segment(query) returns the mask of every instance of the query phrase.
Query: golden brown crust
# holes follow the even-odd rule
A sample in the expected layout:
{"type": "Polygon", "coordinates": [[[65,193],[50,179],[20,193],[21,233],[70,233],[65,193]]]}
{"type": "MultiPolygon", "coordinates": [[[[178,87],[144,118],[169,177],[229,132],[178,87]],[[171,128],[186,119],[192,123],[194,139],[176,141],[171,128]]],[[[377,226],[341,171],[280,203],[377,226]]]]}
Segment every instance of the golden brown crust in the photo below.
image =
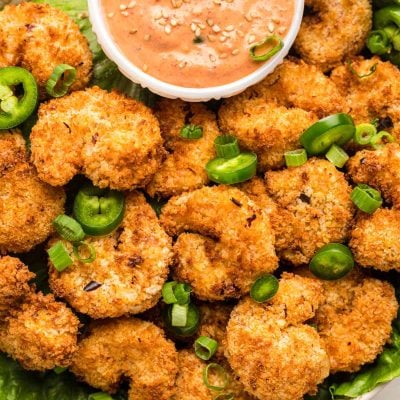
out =
{"type": "Polygon", "coordinates": [[[114,393],[118,387],[121,380],[125,377],[130,380],[129,400],[168,400],[173,395],[176,375],[178,371],[178,357],[173,343],[165,339],[163,331],[151,323],[132,318],[122,318],[93,323],[89,335],[79,343],[79,348],[74,357],[71,370],[76,376],[92,386],[107,392],[114,393]]]}
{"type": "Polygon", "coordinates": [[[321,284],[310,279],[284,273],[280,282],[280,287],[277,295],[268,303],[259,304],[248,298],[243,299],[233,310],[227,329],[227,347],[226,354],[231,365],[246,390],[260,400],[301,400],[306,393],[315,393],[318,385],[329,375],[329,360],[325,351],[324,346],[315,329],[305,324],[307,320],[313,317],[316,309],[322,302],[324,298],[321,284]]]}
{"type": "Polygon", "coordinates": [[[32,158],[41,179],[55,186],[66,185],[77,173],[84,173],[97,187],[109,187],[119,190],[126,190],[145,186],[159,167],[164,151],[158,122],[151,110],[141,103],[115,92],[109,93],[97,87],[93,87],[84,91],[75,92],[68,96],[42,104],[39,110],[39,119],[30,136],[32,145],[32,158]]]}
{"type": "Polygon", "coordinates": [[[31,293],[24,301],[21,307],[11,311],[10,315],[0,324],[0,349],[19,361],[25,369],[42,371],[59,366],[68,366],[71,361],[72,355],[77,349],[77,338],[79,322],[78,318],[62,302],[56,302],[53,295],[47,295],[31,293]]]}
{"type": "MultiPolygon", "coordinates": [[[[130,192],[126,198],[126,209],[124,218],[119,228],[109,236],[86,238],[87,243],[93,244],[96,251],[96,260],[89,264],[81,263],[72,256],[74,263],[71,267],[61,273],[57,272],[50,262],[50,285],[54,293],[65,300],[78,311],[89,315],[93,318],[117,317],[129,313],[135,314],[147,310],[156,304],[160,297],[162,286],[166,279],[169,271],[168,267],[172,257],[171,240],[159,225],[156,215],[146,201],[143,195],[137,192],[130,192]],[[103,284],[98,289],[88,292],[83,289],[91,281],[103,284]]],[[[70,243],[64,242],[65,246],[72,255],[72,247],[70,243]]],[[[59,239],[54,238],[49,245],[59,239]]]]}
{"type": "Polygon", "coordinates": [[[267,172],[265,177],[268,193],[277,204],[277,211],[271,214],[271,219],[276,238],[276,247],[278,255],[283,259],[295,265],[308,263],[316,251],[325,244],[332,242],[344,242],[348,237],[355,209],[350,197],[351,189],[345,178],[344,174],[337,170],[334,165],[327,161],[313,158],[300,167],[273,172],[267,172]]]}
{"type": "Polygon", "coordinates": [[[63,213],[65,198],[65,194],[63,188],[53,188],[39,179],[34,168],[27,160],[25,148],[25,142],[21,134],[16,131],[11,131],[0,134],[0,254],[11,252],[15,253],[28,251],[45,240],[53,230],[52,222],[57,215],[63,213]]]}
{"type": "Polygon", "coordinates": [[[177,279],[190,283],[196,296],[205,300],[222,300],[226,298],[237,298],[249,291],[251,285],[260,274],[273,272],[277,267],[277,258],[273,247],[274,237],[271,230],[268,216],[245,195],[238,189],[225,186],[207,187],[172,198],[162,210],[161,223],[170,235],[180,235],[174,247],[176,262],[174,274],[177,279]]]}
{"type": "Polygon", "coordinates": [[[372,26],[372,9],[370,0],[337,0],[334,2],[327,0],[306,0],[306,5],[312,9],[312,13],[304,16],[301,27],[294,45],[295,49],[306,62],[320,66],[324,71],[329,70],[341,63],[351,56],[359,53],[365,45],[365,41],[372,26]]]}
{"type": "Polygon", "coordinates": [[[203,105],[198,103],[188,103],[178,100],[170,100],[164,99],[159,102],[156,114],[160,123],[162,137],[165,141],[165,146],[169,153],[146,189],[150,196],[170,197],[188,191],[200,188],[209,182],[205,167],[208,161],[215,157],[214,140],[219,133],[215,115],[203,105]],[[184,139],[180,135],[180,131],[187,123],[203,127],[203,137],[195,140],[184,139]]]}
{"type": "Polygon", "coordinates": [[[68,64],[77,69],[77,77],[75,83],[71,86],[71,90],[79,90],[84,88],[90,80],[92,65],[92,55],[87,40],[81,33],[77,24],[63,12],[46,4],[36,4],[28,2],[21,2],[23,4],[6,6],[0,14],[0,47],[2,51],[0,55],[0,67],[13,66],[20,66],[31,71],[38,83],[42,98],[46,97],[45,85],[56,66],[60,64],[68,64]]]}

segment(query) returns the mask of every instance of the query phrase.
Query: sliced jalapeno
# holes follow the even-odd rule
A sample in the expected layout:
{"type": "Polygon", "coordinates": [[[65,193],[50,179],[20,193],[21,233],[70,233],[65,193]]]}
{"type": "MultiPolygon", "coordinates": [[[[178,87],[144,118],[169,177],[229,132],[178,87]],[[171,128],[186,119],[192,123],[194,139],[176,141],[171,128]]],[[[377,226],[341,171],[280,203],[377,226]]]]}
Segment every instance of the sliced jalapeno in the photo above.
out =
{"type": "Polygon", "coordinates": [[[326,153],[333,144],[337,144],[338,146],[342,146],[352,139],[355,132],[355,127],[354,122],[351,116],[343,113],[335,114],[322,119],[311,126],[303,133],[300,139],[300,142],[310,155],[317,155],[326,153]]]}
{"type": "Polygon", "coordinates": [[[17,126],[24,122],[34,111],[37,105],[38,97],[38,86],[33,76],[28,70],[18,67],[6,67],[4,68],[0,68],[0,129],[9,129],[17,126]]]}
{"type": "Polygon", "coordinates": [[[106,189],[100,189],[91,185],[85,185],[78,193],[75,199],[73,209],[75,218],[81,225],[85,233],[92,236],[100,236],[107,235],[118,227],[122,221],[124,214],[125,206],[124,195],[117,191],[106,189]]]}

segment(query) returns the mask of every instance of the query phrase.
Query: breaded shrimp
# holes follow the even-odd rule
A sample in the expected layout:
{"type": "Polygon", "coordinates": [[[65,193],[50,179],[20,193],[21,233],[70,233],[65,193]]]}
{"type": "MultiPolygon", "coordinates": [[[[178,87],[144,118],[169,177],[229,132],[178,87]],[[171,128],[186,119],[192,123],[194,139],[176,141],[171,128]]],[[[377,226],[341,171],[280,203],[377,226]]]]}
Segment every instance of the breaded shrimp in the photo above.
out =
{"type": "Polygon", "coordinates": [[[79,320],[64,303],[55,301],[54,296],[49,294],[45,296],[41,293],[32,293],[25,298],[20,308],[16,308],[10,311],[10,315],[0,322],[0,350],[5,352],[20,362],[25,369],[42,371],[59,366],[68,366],[71,361],[72,354],[76,351],[79,320]]]}
{"type": "Polygon", "coordinates": [[[88,83],[90,79],[92,66],[92,55],[87,40],[81,33],[76,23],[63,12],[46,4],[36,4],[23,1],[20,5],[8,5],[0,13],[0,46],[2,50],[0,54],[0,67],[13,66],[20,66],[31,71],[38,83],[42,98],[46,96],[45,86],[55,67],[61,64],[67,64],[75,68],[77,72],[77,78],[70,90],[83,89],[88,83]]]}
{"type": "Polygon", "coordinates": [[[384,271],[395,270],[400,271],[400,210],[390,209],[379,209],[372,215],[360,213],[358,217],[351,233],[350,247],[356,262],[363,267],[373,268],[384,271]]]}
{"type": "MultiPolygon", "coordinates": [[[[89,264],[82,263],[72,256],[72,246],[69,242],[64,243],[74,260],[74,265],[59,274],[50,261],[50,285],[54,293],[65,300],[76,310],[95,318],[117,317],[129,313],[135,314],[147,310],[156,304],[160,297],[162,287],[168,275],[168,266],[172,258],[171,240],[160,226],[157,218],[151,207],[147,204],[143,195],[137,192],[132,192],[127,195],[125,215],[120,227],[109,236],[87,238],[86,242],[94,246],[96,253],[96,260],[89,264]],[[84,288],[91,282],[98,282],[101,286],[95,290],[89,291],[84,288]]],[[[49,245],[59,239],[54,238],[49,245]]]]}
{"type": "Polygon", "coordinates": [[[25,142],[19,131],[0,132],[0,254],[26,252],[46,240],[52,231],[52,222],[57,215],[63,213],[65,198],[65,194],[63,188],[53,188],[39,179],[33,166],[28,162],[25,147],[25,142]]]}
{"type": "Polygon", "coordinates": [[[263,171],[272,168],[278,168],[284,165],[284,152],[298,148],[301,134],[320,117],[344,110],[345,106],[344,100],[333,82],[314,66],[308,65],[301,61],[287,60],[261,83],[248,89],[243,93],[225,101],[219,112],[219,120],[222,131],[230,133],[238,137],[240,145],[257,153],[259,160],[259,168],[263,171]]]}
{"type": "Polygon", "coordinates": [[[3,257],[0,257],[0,317],[2,318],[9,312],[11,308],[19,305],[23,299],[31,290],[29,282],[35,275],[29,271],[28,267],[22,263],[19,259],[12,257],[7,256],[3,257]]]}
{"type": "Polygon", "coordinates": [[[71,371],[79,378],[94,387],[113,394],[117,389],[122,379],[127,377],[130,381],[129,400],[169,400],[174,391],[175,380],[178,369],[178,357],[173,343],[165,339],[163,331],[151,323],[134,318],[123,318],[92,323],[89,335],[82,340],[72,362],[71,371]]]}
{"type": "Polygon", "coordinates": [[[261,400],[301,400],[306,393],[315,393],[318,385],[329,375],[329,359],[317,331],[305,323],[313,317],[316,309],[324,300],[322,284],[313,280],[284,272],[277,295],[267,303],[256,303],[250,298],[243,299],[233,310],[227,329],[227,347],[226,352],[229,363],[238,376],[246,391],[261,400]]]}
{"type": "Polygon", "coordinates": [[[66,185],[77,174],[82,173],[92,180],[95,185],[102,188],[109,187],[119,190],[126,190],[145,186],[150,180],[159,167],[164,151],[158,122],[151,110],[141,103],[115,92],[109,93],[96,87],[83,91],[75,92],[68,96],[42,104],[39,110],[39,120],[31,131],[32,159],[42,180],[54,186],[66,185]]]}
{"type": "Polygon", "coordinates": [[[265,177],[268,193],[277,204],[278,209],[271,218],[276,238],[276,247],[278,255],[281,259],[296,265],[308,263],[316,251],[325,244],[333,242],[344,242],[348,237],[355,209],[350,197],[351,189],[343,173],[337,170],[333,164],[325,160],[313,158],[301,167],[292,168],[280,171],[268,172],[265,177]]]}
{"type": "Polygon", "coordinates": [[[372,362],[382,351],[385,344],[389,341],[392,330],[392,321],[396,317],[398,306],[393,287],[387,282],[367,277],[357,270],[346,277],[336,281],[322,281],[324,288],[326,300],[318,309],[315,317],[319,335],[325,343],[331,366],[331,372],[345,371],[352,372],[359,370],[362,365],[372,362]]]}
{"type": "Polygon", "coordinates": [[[396,143],[390,143],[375,151],[367,150],[363,150],[358,152],[351,158],[347,164],[349,174],[352,180],[356,183],[361,183],[368,184],[380,190],[385,200],[396,208],[400,208],[400,145],[396,143]]]}
{"type": "Polygon", "coordinates": [[[333,2],[328,0],[306,0],[305,5],[311,9],[310,13],[306,13],[303,19],[302,24],[294,45],[295,49],[306,62],[318,65],[325,71],[329,70],[346,60],[347,58],[360,52],[364,46],[368,34],[372,27],[372,9],[370,0],[337,0],[333,2]]]}
{"type": "Polygon", "coordinates": [[[188,103],[178,100],[170,100],[164,99],[159,102],[156,114],[160,123],[161,133],[165,141],[165,147],[170,153],[159,169],[146,189],[150,196],[168,197],[192,190],[200,188],[209,182],[205,167],[208,161],[215,157],[214,140],[219,132],[214,114],[203,105],[198,103],[188,103]],[[186,124],[193,124],[203,128],[203,137],[199,139],[185,139],[180,136],[180,131],[186,124]]]}
{"type": "Polygon", "coordinates": [[[169,235],[179,235],[174,247],[176,259],[176,265],[173,274],[177,280],[190,283],[196,296],[204,300],[222,300],[228,298],[236,298],[249,292],[251,285],[260,275],[274,271],[277,267],[277,258],[273,247],[274,239],[268,216],[242,192],[235,188],[224,186],[207,187],[172,198],[163,208],[161,216],[161,222],[169,235]]]}

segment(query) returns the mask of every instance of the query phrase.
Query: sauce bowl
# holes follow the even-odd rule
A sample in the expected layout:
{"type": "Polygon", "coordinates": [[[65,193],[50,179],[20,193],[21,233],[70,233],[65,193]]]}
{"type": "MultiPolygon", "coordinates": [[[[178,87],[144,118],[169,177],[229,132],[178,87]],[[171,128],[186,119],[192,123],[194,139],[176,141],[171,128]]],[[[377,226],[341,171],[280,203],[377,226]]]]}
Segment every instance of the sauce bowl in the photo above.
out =
{"type": "Polygon", "coordinates": [[[288,33],[283,41],[284,45],[281,51],[270,60],[264,63],[256,70],[252,73],[236,81],[224,85],[205,88],[191,88],[178,86],[164,82],[150,75],[137,66],[133,64],[117,46],[107,28],[106,17],[100,0],[91,0],[88,2],[89,8],[89,16],[99,43],[107,56],[116,63],[119,69],[127,78],[161,96],[168,98],[179,98],[186,101],[197,102],[228,97],[235,95],[243,91],[247,88],[263,80],[268,74],[272,73],[279,64],[281,64],[288,53],[299,31],[303,15],[304,5],[304,0],[295,0],[295,9],[293,19],[288,33]]]}

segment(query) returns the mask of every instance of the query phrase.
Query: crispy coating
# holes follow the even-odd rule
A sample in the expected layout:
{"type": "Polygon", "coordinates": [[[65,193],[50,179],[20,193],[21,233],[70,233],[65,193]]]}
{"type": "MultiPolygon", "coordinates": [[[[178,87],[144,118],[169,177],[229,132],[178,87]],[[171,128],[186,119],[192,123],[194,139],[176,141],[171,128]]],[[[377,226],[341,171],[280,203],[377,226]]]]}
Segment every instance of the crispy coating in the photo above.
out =
{"type": "Polygon", "coordinates": [[[54,296],[49,294],[45,296],[41,293],[32,293],[26,297],[22,306],[11,311],[10,315],[0,323],[0,350],[5,352],[20,362],[25,369],[42,371],[59,366],[66,366],[70,365],[72,354],[77,350],[77,339],[79,320],[64,303],[55,301],[54,296]]]}
{"type": "Polygon", "coordinates": [[[384,271],[395,270],[400,271],[400,210],[379,209],[372,215],[360,213],[358,217],[351,233],[350,247],[356,262],[363,267],[373,268],[384,271]]]}
{"type": "Polygon", "coordinates": [[[227,348],[226,353],[231,366],[248,392],[261,400],[301,400],[306,393],[315,393],[318,385],[329,375],[329,360],[321,340],[316,330],[310,326],[305,324],[307,320],[313,317],[316,309],[323,301],[323,292],[321,283],[302,277],[284,273],[280,282],[280,287],[278,293],[270,302],[259,304],[248,298],[243,299],[233,310],[227,329],[227,348]]]}
{"type": "Polygon", "coordinates": [[[60,64],[68,64],[77,69],[77,78],[70,90],[83,89],[88,83],[90,79],[92,66],[92,55],[87,40],[81,33],[76,23],[63,12],[46,4],[36,4],[28,2],[24,2],[18,5],[7,5],[0,14],[0,46],[2,50],[0,56],[0,67],[13,66],[20,66],[31,71],[38,83],[42,98],[47,96],[45,89],[46,83],[56,66],[60,64]]]}
{"type": "Polygon", "coordinates": [[[336,281],[323,281],[326,300],[319,308],[316,314],[316,321],[319,335],[325,343],[331,366],[331,372],[345,371],[352,372],[359,370],[363,364],[372,362],[382,351],[385,344],[389,341],[392,330],[391,324],[397,313],[398,306],[393,287],[387,282],[367,277],[360,272],[355,271],[346,277],[336,281]]]}
{"type": "MultiPolygon", "coordinates": [[[[117,317],[129,313],[135,314],[146,310],[154,306],[160,298],[161,290],[169,271],[168,266],[172,257],[171,240],[159,225],[157,217],[151,207],[147,204],[143,195],[137,192],[132,192],[126,196],[126,209],[124,218],[120,227],[109,236],[87,238],[86,242],[92,244],[96,251],[96,260],[89,264],[80,262],[73,256],[74,264],[64,272],[58,273],[49,260],[50,272],[50,285],[54,293],[65,300],[78,311],[89,315],[93,318],[117,317]],[[93,291],[84,291],[84,287],[92,281],[99,283],[103,286],[93,291]]],[[[66,247],[72,255],[72,244],[65,242],[66,247]]],[[[50,245],[59,239],[55,238],[48,244],[50,245]]]]}
{"type": "Polygon", "coordinates": [[[52,221],[59,214],[63,213],[65,198],[65,194],[63,188],[54,188],[41,181],[32,165],[28,162],[25,147],[25,142],[21,134],[16,131],[6,131],[0,134],[0,254],[26,252],[46,240],[52,231],[52,221]]]}
{"type": "Polygon", "coordinates": [[[219,112],[219,121],[222,131],[231,133],[238,137],[240,145],[244,148],[254,151],[259,156],[259,168],[264,171],[271,168],[278,168],[284,165],[284,152],[298,148],[300,135],[320,117],[344,110],[345,106],[344,100],[333,82],[314,66],[308,65],[301,61],[287,60],[261,83],[250,88],[238,96],[225,100],[219,112]]]}
{"type": "Polygon", "coordinates": [[[268,172],[265,177],[268,193],[277,204],[278,209],[271,218],[276,238],[276,247],[278,255],[281,259],[296,265],[308,263],[316,251],[325,244],[333,242],[344,242],[348,237],[354,212],[354,205],[350,199],[351,187],[347,182],[343,173],[337,170],[333,164],[325,160],[313,158],[301,167],[287,169],[282,171],[268,172]]]}
{"type": "Polygon", "coordinates": [[[205,167],[208,161],[215,157],[214,140],[219,133],[215,115],[200,103],[188,103],[178,100],[171,100],[163,99],[158,104],[156,115],[159,119],[162,135],[165,141],[165,146],[169,153],[166,159],[156,173],[146,189],[150,196],[170,197],[188,191],[200,188],[209,182],[205,167]],[[203,137],[195,140],[190,140],[180,137],[180,130],[188,123],[203,127],[203,137]]]}
{"type": "Polygon", "coordinates": [[[364,46],[368,34],[372,27],[372,9],[370,0],[337,0],[333,2],[328,0],[306,0],[306,4],[312,11],[304,16],[301,27],[294,45],[295,49],[306,62],[320,66],[325,71],[329,70],[341,63],[351,56],[359,53],[364,46]]]}
{"type": "Polygon", "coordinates": [[[204,300],[222,300],[228,298],[236,298],[248,292],[252,284],[259,275],[272,272],[277,268],[277,258],[273,247],[274,239],[268,216],[245,195],[238,189],[225,186],[204,187],[204,188],[172,198],[162,210],[161,223],[170,235],[179,235],[174,247],[176,259],[176,265],[173,272],[176,279],[190,283],[196,296],[204,300]]]}
{"type": "Polygon", "coordinates": [[[26,295],[30,293],[31,289],[28,282],[35,276],[19,259],[13,257],[5,256],[0,258],[0,316],[2,317],[9,312],[12,307],[18,306],[26,295]]]}
{"type": "Polygon", "coordinates": [[[59,99],[54,99],[39,108],[39,119],[30,136],[32,145],[32,158],[41,179],[55,186],[65,185],[77,174],[82,173],[92,180],[96,186],[124,190],[145,186],[159,167],[164,151],[158,122],[151,110],[141,103],[115,92],[109,93],[96,87],[83,91],[79,91],[59,99]]]}
{"type": "Polygon", "coordinates": [[[126,377],[130,380],[129,400],[168,400],[173,393],[176,375],[178,371],[178,356],[173,343],[165,339],[163,331],[151,323],[134,318],[120,318],[122,319],[107,320],[92,324],[90,334],[79,343],[79,348],[74,357],[71,370],[76,376],[92,386],[107,392],[114,393],[117,389],[122,379],[126,377]]]}
{"type": "Polygon", "coordinates": [[[374,151],[366,150],[359,151],[351,158],[347,164],[349,174],[352,180],[356,183],[361,183],[368,184],[380,190],[385,200],[396,208],[400,208],[400,145],[396,143],[392,143],[386,145],[379,149],[374,151]]]}
{"type": "MultiPolygon", "coordinates": [[[[179,353],[179,371],[176,383],[176,393],[172,400],[214,400],[216,396],[216,392],[207,388],[204,383],[203,378],[203,371],[207,364],[196,356],[193,351],[185,350],[181,350],[179,353]]],[[[234,375],[226,361],[222,365],[225,369],[226,375],[228,380],[228,384],[223,393],[233,393],[235,400],[250,400],[255,398],[243,391],[243,387],[234,375]]],[[[209,373],[209,381],[213,384],[220,385],[222,386],[224,382],[220,375],[213,373],[209,373]]]]}

